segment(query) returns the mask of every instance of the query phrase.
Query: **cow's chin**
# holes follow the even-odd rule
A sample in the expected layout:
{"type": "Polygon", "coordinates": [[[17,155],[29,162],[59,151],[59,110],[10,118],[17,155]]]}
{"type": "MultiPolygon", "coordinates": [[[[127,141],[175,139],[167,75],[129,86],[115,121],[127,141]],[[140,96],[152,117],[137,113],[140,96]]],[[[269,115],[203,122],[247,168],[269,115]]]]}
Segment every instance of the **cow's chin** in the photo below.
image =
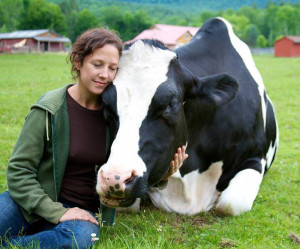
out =
{"type": "Polygon", "coordinates": [[[133,198],[108,198],[101,196],[100,195],[100,199],[102,203],[106,206],[111,207],[116,207],[114,208],[121,207],[128,207],[132,205],[135,201],[137,199],[133,198]]]}

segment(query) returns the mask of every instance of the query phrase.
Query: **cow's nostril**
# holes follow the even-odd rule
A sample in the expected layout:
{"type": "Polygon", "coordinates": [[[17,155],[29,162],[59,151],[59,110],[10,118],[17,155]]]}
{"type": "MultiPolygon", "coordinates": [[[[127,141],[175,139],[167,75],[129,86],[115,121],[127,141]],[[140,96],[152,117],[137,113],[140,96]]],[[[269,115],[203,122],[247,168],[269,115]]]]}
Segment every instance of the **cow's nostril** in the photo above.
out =
{"type": "Polygon", "coordinates": [[[123,182],[126,184],[131,183],[136,177],[137,175],[135,170],[133,170],[130,177],[123,182]]]}
{"type": "Polygon", "coordinates": [[[133,174],[130,176],[131,177],[124,181],[125,184],[127,184],[133,181],[135,177],[135,175],[133,174]]]}

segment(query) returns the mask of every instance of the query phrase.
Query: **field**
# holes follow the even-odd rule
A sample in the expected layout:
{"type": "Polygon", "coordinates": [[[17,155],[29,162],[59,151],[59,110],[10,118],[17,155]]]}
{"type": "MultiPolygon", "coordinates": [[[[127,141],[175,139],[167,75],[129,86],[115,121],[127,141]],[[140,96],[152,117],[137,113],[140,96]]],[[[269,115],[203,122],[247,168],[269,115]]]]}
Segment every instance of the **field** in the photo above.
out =
{"type": "MultiPolygon", "coordinates": [[[[217,215],[214,210],[194,216],[186,216],[163,212],[156,209],[152,206],[143,206],[140,213],[117,213],[115,227],[102,229],[99,236],[100,240],[94,248],[231,248],[299,248],[300,242],[296,239],[300,234],[300,172],[299,168],[300,150],[300,59],[276,58],[272,56],[255,56],[255,60],[264,80],[267,91],[274,104],[279,124],[280,136],[279,150],[275,161],[262,184],[257,198],[251,211],[238,217],[222,217],[217,215]]],[[[26,115],[31,105],[46,91],[57,88],[71,82],[70,71],[70,65],[66,64],[66,55],[42,54],[33,54],[31,55],[0,55],[0,176],[0,192],[6,190],[6,169],[8,160],[26,115]]]]}

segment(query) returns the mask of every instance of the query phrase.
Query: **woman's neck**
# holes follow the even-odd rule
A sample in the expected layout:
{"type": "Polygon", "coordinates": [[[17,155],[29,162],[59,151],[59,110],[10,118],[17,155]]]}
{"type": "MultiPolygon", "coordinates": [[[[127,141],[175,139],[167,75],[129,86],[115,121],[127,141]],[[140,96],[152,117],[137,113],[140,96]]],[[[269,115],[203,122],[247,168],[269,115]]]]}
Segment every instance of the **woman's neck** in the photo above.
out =
{"type": "Polygon", "coordinates": [[[85,108],[92,110],[99,110],[101,107],[99,100],[99,96],[93,95],[86,91],[85,90],[85,89],[80,86],[81,85],[77,83],[72,86],[68,88],[68,92],[73,99],[79,104],[85,108]]]}

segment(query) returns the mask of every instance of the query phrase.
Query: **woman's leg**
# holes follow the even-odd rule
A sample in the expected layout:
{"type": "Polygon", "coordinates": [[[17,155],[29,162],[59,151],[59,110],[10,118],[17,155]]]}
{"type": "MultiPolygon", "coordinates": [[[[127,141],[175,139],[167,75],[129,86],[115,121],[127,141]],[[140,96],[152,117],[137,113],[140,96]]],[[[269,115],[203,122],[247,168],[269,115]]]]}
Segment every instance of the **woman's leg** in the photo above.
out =
{"type": "Polygon", "coordinates": [[[31,235],[19,237],[12,239],[10,243],[16,246],[22,246],[39,245],[40,248],[78,248],[80,249],[91,248],[93,245],[91,234],[94,233],[98,236],[99,231],[99,227],[92,223],[86,221],[76,220],[67,221],[54,225],[49,223],[45,223],[41,228],[42,231],[31,235]]]}
{"type": "Polygon", "coordinates": [[[5,192],[0,194],[0,237],[9,236],[15,236],[25,231],[30,228],[31,225],[26,221],[18,205],[12,199],[7,191],[5,192]]]}
{"type": "Polygon", "coordinates": [[[0,244],[7,239],[11,238],[10,237],[19,235],[22,233],[27,231],[31,226],[25,219],[21,212],[20,208],[19,207],[12,199],[7,191],[5,192],[0,194],[0,244]]]}
{"type": "MultiPolygon", "coordinates": [[[[91,234],[94,233],[98,236],[99,230],[99,226],[95,225],[92,223],[85,221],[76,220],[63,222],[57,225],[41,220],[33,224],[28,223],[23,216],[19,207],[11,198],[7,191],[0,195],[0,245],[9,247],[10,245],[21,246],[40,245],[40,248],[90,248],[93,244],[91,234]],[[21,236],[27,232],[31,233],[33,231],[37,233],[31,235],[21,236]]],[[[91,214],[95,216],[92,212],[91,214]]]]}

